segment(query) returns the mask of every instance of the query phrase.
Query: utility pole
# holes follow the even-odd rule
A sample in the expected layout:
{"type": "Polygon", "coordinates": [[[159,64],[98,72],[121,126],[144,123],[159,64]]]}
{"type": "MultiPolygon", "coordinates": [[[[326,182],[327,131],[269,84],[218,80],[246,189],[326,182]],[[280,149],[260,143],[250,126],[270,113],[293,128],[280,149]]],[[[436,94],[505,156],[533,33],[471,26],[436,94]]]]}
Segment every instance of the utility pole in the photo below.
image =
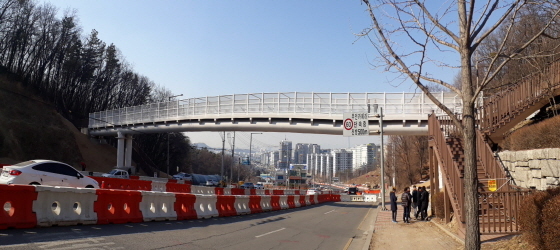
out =
{"type": "Polygon", "coordinates": [[[235,140],[235,130],[233,133],[233,140],[232,153],[232,157],[230,171],[230,185],[233,181],[233,167],[235,162],[234,159],[235,140]]]}
{"type": "Polygon", "coordinates": [[[221,178],[224,178],[224,165],[225,149],[225,131],[223,131],[222,144],[222,152],[221,169],[221,178]]]}
{"type": "MultiPolygon", "coordinates": [[[[169,138],[170,133],[167,133],[167,173],[167,178],[169,178],[170,172],[170,145],[169,140],[170,142],[170,136],[169,138]]],[[[183,94],[179,94],[181,95],[176,95],[168,97],[168,101],[171,102],[171,99],[175,97],[183,96],[183,94]]],[[[169,106],[170,102],[168,105],[168,109],[169,111],[169,106]]],[[[178,103],[177,104],[178,106],[178,103]]]]}

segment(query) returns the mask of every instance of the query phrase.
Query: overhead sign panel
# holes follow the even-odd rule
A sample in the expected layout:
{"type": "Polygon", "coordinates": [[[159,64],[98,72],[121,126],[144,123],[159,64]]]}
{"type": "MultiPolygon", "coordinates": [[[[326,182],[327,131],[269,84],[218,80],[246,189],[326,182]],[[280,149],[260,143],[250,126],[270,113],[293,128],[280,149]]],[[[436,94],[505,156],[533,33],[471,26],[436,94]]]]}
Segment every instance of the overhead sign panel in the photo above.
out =
{"type": "Polygon", "coordinates": [[[368,113],[343,113],[343,136],[347,137],[356,136],[369,136],[369,123],[368,119],[369,115],[368,113]]]}

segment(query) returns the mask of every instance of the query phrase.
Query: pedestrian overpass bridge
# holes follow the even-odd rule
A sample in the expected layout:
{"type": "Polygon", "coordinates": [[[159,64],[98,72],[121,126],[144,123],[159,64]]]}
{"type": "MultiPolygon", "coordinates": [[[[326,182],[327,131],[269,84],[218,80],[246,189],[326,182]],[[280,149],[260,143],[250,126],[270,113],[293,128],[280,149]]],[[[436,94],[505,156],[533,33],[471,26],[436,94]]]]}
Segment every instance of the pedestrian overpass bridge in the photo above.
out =
{"type": "MultiPolygon", "coordinates": [[[[302,92],[285,92],[283,93],[261,93],[228,95],[194,98],[129,107],[92,113],[89,116],[89,133],[94,136],[108,136],[122,134],[209,131],[247,131],[303,133],[342,135],[343,113],[370,113],[369,126],[370,135],[378,134],[381,128],[376,109],[383,108],[383,132],[387,135],[427,135],[428,131],[427,125],[428,115],[433,112],[442,113],[440,109],[422,93],[324,93],[302,92]]],[[[440,92],[434,94],[440,101],[460,113],[461,103],[460,98],[453,93],[440,92]]]]}
{"type": "MultiPolygon", "coordinates": [[[[424,93],[325,93],[303,92],[284,92],[282,93],[261,93],[228,95],[194,98],[129,107],[92,113],[89,116],[89,134],[93,136],[118,136],[117,157],[117,168],[126,168],[132,166],[132,135],[142,133],[190,132],[203,131],[248,131],[271,132],[305,133],[339,135],[343,135],[343,113],[369,113],[369,135],[376,135],[380,133],[382,125],[384,135],[428,135],[428,115],[432,113],[443,113],[424,93]],[[382,110],[383,115],[382,124],[376,112],[382,110]]],[[[456,112],[461,112],[461,100],[455,93],[442,92],[433,94],[438,100],[456,112]]]]}

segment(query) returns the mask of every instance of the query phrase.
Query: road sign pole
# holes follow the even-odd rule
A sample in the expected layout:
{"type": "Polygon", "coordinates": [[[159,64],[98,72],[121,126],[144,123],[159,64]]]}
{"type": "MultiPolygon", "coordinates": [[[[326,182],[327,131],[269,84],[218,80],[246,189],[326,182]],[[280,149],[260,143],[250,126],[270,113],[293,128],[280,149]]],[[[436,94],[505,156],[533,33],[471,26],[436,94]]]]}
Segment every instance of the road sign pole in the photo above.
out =
{"type": "Polygon", "coordinates": [[[385,166],[384,157],[384,143],[383,122],[383,109],[384,108],[380,107],[379,120],[380,131],[381,141],[381,190],[381,195],[382,203],[381,210],[387,210],[385,206],[385,196],[386,192],[385,187],[385,183],[384,179],[385,177],[384,170],[385,166]]]}

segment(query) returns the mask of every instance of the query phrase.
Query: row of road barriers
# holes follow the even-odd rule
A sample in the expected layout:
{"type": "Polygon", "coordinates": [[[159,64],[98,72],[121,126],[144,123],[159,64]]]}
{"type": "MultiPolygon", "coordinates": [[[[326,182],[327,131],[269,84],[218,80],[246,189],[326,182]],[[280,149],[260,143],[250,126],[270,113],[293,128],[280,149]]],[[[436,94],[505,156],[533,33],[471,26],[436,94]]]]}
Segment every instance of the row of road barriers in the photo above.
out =
{"type": "Polygon", "coordinates": [[[338,195],[340,196],[340,200],[344,202],[378,202],[378,195],[376,194],[365,194],[361,195],[338,195]]]}
{"type": "Polygon", "coordinates": [[[44,186],[14,185],[0,185],[0,225],[0,229],[15,228],[23,228],[78,225],[83,224],[112,224],[133,223],[151,221],[167,221],[232,216],[251,214],[301,207],[327,202],[340,201],[340,195],[323,194],[307,195],[229,195],[178,193],[167,192],[107,189],[92,189],[44,186]]]}

